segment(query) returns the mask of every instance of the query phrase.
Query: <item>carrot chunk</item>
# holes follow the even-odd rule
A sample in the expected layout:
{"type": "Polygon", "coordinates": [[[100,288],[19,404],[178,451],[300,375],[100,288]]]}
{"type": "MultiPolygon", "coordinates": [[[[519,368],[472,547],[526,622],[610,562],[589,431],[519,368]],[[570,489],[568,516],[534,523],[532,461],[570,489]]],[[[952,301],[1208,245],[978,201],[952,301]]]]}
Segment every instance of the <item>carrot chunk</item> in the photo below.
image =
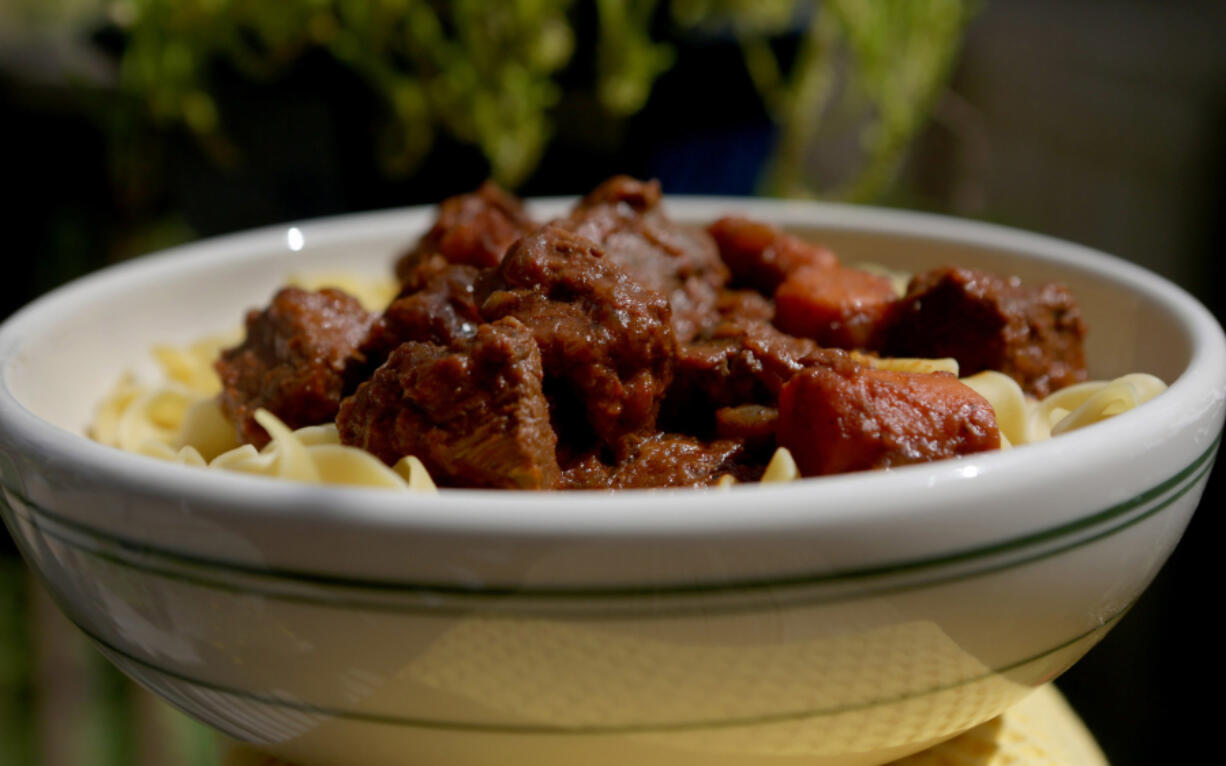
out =
{"type": "Polygon", "coordinates": [[[792,272],[775,291],[776,314],[774,322],[778,328],[789,334],[814,339],[820,346],[849,349],[876,349],[896,305],[896,296],[889,278],[857,269],[841,267],[831,269],[808,267],[792,272]]]}
{"type": "Polygon", "coordinates": [[[990,403],[950,373],[908,373],[846,365],[810,367],[793,376],[780,392],[777,444],[790,450],[803,476],[815,476],[917,463],[994,449],[1000,446],[999,430],[990,403]]]}
{"type": "Polygon", "coordinates": [[[721,257],[731,272],[735,283],[755,288],[769,295],[792,273],[805,267],[834,268],[839,264],[836,255],[828,249],[783,232],[771,225],[739,217],[723,217],[709,226],[708,231],[717,243],[721,257]]]}

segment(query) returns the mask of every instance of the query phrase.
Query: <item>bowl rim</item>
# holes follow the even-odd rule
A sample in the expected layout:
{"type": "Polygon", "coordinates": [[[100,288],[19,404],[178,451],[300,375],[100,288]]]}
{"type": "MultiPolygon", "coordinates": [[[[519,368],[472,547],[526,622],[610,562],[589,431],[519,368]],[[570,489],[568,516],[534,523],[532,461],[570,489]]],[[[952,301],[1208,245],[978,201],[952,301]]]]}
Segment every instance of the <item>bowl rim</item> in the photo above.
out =
{"type": "MultiPolygon", "coordinates": [[[[1226,392],[1226,339],[1217,320],[1190,294],[1162,277],[1116,257],[1055,238],[988,223],[926,213],[830,203],[730,197],[669,196],[665,204],[679,221],[719,211],[736,212],[785,225],[859,233],[896,235],[982,247],[1073,268],[1145,295],[1167,310],[1190,340],[1191,352],[1186,369],[1164,393],[1142,407],[1105,422],[1040,444],[882,471],[829,476],[776,485],[744,485],[726,489],[517,492],[448,489],[436,495],[406,495],[386,490],[314,485],[307,494],[295,483],[223,472],[208,472],[117,450],[55,426],[32,413],[15,397],[9,382],[11,363],[26,349],[22,340],[64,317],[81,298],[109,293],[186,268],[200,268],[206,260],[218,269],[237,258],[282,256],[288,228],[298,228],[311,247],[422,232],[434,205],[343,215],[271,226],[202,240],[102,269],[49,292],[15,313],[0,328],[0,440],[31,456],[54,457],[59,467],[126,493],[164,498],[176,504],[198,502],[225,509],[236,517],[259,516],[262,523],[336,522],[342,514],[347,526],[372,530],[407,530],[557,538],[571,535],[680,536],[698,534],[709,536],[868,523],[887,524],[913,512],[905,503],[881,502],[881,498],[923,496],[931,508],[987,500],[1004,492],[1018,492],[1057,473],[1103,470],[1140,449],[1135,434],[1169,432],[1190,406],[1211,402],[1220,411],[1226,392]]],[[[573,197],[530,199],[533,212],[561,210],[573,197]]]]}

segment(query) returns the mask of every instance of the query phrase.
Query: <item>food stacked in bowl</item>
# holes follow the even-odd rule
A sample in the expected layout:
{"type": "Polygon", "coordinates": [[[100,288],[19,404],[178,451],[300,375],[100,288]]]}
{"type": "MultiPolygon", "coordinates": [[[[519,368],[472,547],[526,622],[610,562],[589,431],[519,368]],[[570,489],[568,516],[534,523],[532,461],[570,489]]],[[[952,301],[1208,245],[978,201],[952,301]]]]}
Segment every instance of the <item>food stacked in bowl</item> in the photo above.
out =
{"type": "Polygon", "coordinates": [[[124,670],[178,705],[232,735],[302,764],[381,763],[881,763],[957,734],[997,714],[1073,663],[1129,608],[1173,548],[1201,493],[1221,432],[1226,346],[1216,322],[1179,288],[1112,258],[1039,236],[929,216],[797,202],[660,198],[659,186],[619,176],[577,201],[520,202],[490,185],[427,209],[370,214],[222,238],[104,272],[37,301],[0,330],[0,457],[10,530],[71,617],[124,670]],[[245,328],[233,339],[199,342],[246,312],[245,328]],[[369,287],[391,270],[397,277],[385,298],[369,287]],[[82,439],[85,433],[143,455],[82,439]]]}
{"type": "Polygon", "coordinates": [[[94,435],[109,444],[198,465],[363,483],[503,489],[612,489],[722,485],[883,468],[964,455],[1037,440],[1128,410],[1166,388],[1157,376],[1134,373],[1112,382],[1087,382],[1083,342],[1086,329],[1075,297],[1060,283],[1029,284],[970,267],[942,266],[908,278],[899,272],[846,265],[830,250],[748,217],[722,216],[704,229],[675,223],[665,212],[658,183],[621,176],[606,181],[561,217],[542,225],[513,197],[492,184],[443,202],[432,228],[394,264],[398,287],[390,303],[371,288],[351,291],[284,286],[264,308],[248,312],[243,341],[220,351],[208,343],[173,354],[166,371],[196,393],[144,392],[126,382],[107,404],[94,435]]]}

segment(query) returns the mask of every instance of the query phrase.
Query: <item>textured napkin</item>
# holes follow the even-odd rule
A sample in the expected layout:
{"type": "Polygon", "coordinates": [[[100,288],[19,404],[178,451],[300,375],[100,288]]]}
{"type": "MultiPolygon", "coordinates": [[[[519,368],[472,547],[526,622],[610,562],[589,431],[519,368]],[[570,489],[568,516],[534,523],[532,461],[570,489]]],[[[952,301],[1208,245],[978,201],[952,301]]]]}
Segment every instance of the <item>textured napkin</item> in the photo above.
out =
{"type": "MultiPolygon", "coordinates": [[[[890,766],[1108,766],[1105,758],[1092,737],[1058,691],[1049,684],[1039,689],[1002,715],[950,740],[924,751],[893,762],[890,766]]],[[[233,743],[226,748],[223,766],[293,766],[233,743]]]]}

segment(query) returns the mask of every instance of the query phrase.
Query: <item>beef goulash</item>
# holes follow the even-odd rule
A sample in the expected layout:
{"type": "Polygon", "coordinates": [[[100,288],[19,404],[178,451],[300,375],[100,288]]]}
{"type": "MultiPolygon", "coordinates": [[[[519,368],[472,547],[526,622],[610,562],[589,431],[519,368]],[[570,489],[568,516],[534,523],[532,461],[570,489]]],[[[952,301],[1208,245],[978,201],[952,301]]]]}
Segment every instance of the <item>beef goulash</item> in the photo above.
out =
{"type": "Polygon", "coordinates": [[[335,422],[342,443],[365,450],[390,466],[411,454],[444,487],[539,489],[698,486],[760,479],[777,448],[786,448],[805,477],[884,468],[999,449],[1002,438],[989,402],[951,372],[902,369],[892,358],[953,358],[962,374],[994,369],[1012,377],[1027,394],[1040,397],[1087,377],[1082,346],[1085,329],[1075,300],[1062,285],[1035,285],[954,265],[916,275],[901,296],[887,277],[847,266],[833,252],[766,224],[730,216],[699,229],[670,220],[658,184],[618,175],[600,185],[557,221],[533,221],[519,200],[491,183],[441,203],[434,226],[394,264],[400,294],[377,316],[338,290],[282,289],[267,308],[247,316],[245,341],[219,355],[220,405],[241,441],[261,446],[269,437],[253,415],[265,409],[292,428],[335,422]]]}

